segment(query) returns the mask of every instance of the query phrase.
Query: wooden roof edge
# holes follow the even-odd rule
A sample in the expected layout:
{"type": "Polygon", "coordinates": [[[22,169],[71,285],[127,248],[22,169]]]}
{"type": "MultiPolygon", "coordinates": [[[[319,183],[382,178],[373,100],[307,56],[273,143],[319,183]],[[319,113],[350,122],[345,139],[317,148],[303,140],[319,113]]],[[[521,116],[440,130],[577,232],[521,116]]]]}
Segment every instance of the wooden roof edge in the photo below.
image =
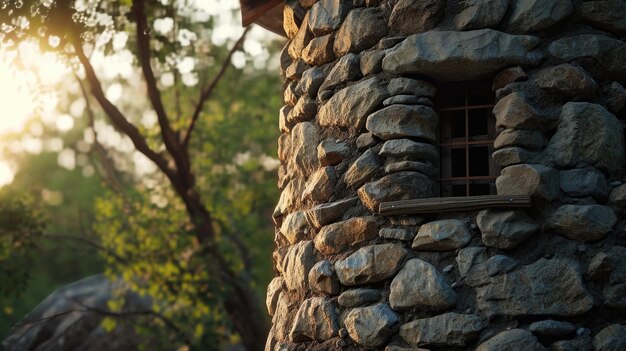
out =
{"type": "Polygon", "coordinates": [[[282,15],[283,9],[282,5],[285,0],[240,0],[242,19],[242,25],[246,27],[254,23],[271,31],[282,36],[286,37],[282,23],[282,15]]]}

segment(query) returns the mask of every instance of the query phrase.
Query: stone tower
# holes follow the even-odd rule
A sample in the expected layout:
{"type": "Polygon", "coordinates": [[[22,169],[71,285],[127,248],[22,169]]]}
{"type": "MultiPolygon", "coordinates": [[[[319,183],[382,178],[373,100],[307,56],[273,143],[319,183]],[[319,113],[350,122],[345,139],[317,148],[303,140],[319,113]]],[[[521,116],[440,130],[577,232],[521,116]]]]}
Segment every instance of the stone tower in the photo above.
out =
{"type": "Polygon", "coordinates": [[[281,161],[278,186],[283,190],[273,216],[276,223],[275,278],[268,287],[267,306],[273,321],[265,350],[556,350],[626,350],[626,189],[624,127],[626,120],[626,43],[626,2],[619,0],[585,1],[577,0],[287,0],[282,21],[289,40],[281,56],[285,105],[280,112],[278,154],[281,161]]]}

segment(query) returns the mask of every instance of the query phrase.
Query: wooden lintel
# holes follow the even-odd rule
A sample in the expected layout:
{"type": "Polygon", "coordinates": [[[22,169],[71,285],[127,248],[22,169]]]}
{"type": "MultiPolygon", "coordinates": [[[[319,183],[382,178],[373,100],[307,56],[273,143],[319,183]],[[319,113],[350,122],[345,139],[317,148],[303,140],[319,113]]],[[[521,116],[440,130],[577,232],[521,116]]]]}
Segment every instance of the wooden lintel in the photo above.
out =
{"type": "Polygon", "coordinates": [[[458,212],[478,210],[489,208],[527,208],[531,206],[531,195],[487,195],[483,196],[449,197],[418,199],[406,200],[380,203],[379,212],[383,216],[418,214],[423,214],[449,212],[458,212]]]}

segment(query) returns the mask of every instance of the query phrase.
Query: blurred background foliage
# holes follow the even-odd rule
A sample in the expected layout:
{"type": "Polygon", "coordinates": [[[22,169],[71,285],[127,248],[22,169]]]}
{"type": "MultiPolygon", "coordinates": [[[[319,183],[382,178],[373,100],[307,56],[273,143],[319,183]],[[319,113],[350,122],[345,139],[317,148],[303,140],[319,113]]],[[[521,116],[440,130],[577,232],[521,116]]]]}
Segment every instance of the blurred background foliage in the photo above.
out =
{"type": "MultiPolygon", "coordinates": [[[[135,23],[131,15],[132,1],[58,0],[0,1],[0,59],[18,78],[23,79],[33,106],[19,127],[3,133],[0,140],[1,158],[12,169],[12,181],[0,189],[0,340],[7,336],[12,327],[55,288],[103,271],[111,280],[122,279],[130,290],[153,299],[152,310],[183,329],[183,337],[158,320],[150,320],[149,328],[138,324],[134,330],[153,335],[164,349],[186,346],[207,350],[238,342],[231,323],[220,306],[221,289],[203,257],[184,206],[164,175],[141,154],[136,151],[128,137],[114,127],[88,90],[84,71],[71,44],[77,37],[94,67],[108,99],[115,104],[140,131],[154,150],[163,151],[159,123],[149,103],[137,57],[135,23]]],[[[211,214],[219,248],[230,268],[247,282],[263,302],[265,287],[272,275],[271,258],[273,231],[271,212],[278,195],[276,185],[277,159],[275,141],[278,136],[276,113],[281,103],[278,57],[282,41],[255,27],[232,53],[231,49],[244,30],[238,26],[237,0],[162,0],[145,2],[152,69],[173,129],[186,130],[203,91],[227,61],[227,70],[203,108],[188,147],[197,188],[207,209],[211,214]]],[[[109,311],[118,311],[125,305],[122,297],[109,301],[109,311]]],[[[108,331],[116,329],[116,319],[104,318],[101,327],[108,331]]],[[[0,119],[11,118],[9,108],[0,119]]]]}

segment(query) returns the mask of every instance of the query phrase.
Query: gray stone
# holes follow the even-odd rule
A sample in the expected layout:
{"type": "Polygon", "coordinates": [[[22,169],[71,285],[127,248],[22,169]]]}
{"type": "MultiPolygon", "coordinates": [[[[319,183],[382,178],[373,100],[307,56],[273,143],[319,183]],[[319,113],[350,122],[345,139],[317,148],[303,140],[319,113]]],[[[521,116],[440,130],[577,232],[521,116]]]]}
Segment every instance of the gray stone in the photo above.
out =
{"type": "Polygon", "coordinates": [[[331,33],[333,31],[338,28],[345,17],[352,7],[352,3],[339,0],[320,0],[313,5],[310,10],[310,15],[308,19],[310,29],[316,36],[320,36],[331,33]]]}
{"type": "Polygon", "coordinates": [[[432,106],[432,104],[424,103],[426,101],[430,99],[421,98],[414,95],[397,95],[388,98],[383,101],[383,106],[388,106],[396,104],[403,105],[420,105],[432,106]]]}
{"type": "Polygon", "coordinates": [[[612,269],[610,259],[608,255],[603,252],[599,252],[593,257],[585,273],[585,278],[592,280],[598,280],[607,278],[610,274],[612,269]]]}
{"type": "Polygon", "coordinates": [[[584,58],[592,58],[598,61],[596,63],[602,67],[602,72],[610,76],[626,77],[626,60],[623,59],[626,51],[626,44],[619,40],[607,36],[592,34],[582,34],[577,36],[566,37],[552,42],[548,48],[550,55],[565,62],[570,62],[577,59],[584,58]]]}
{"type": "Polygon", "coordinates": [[[306,212],[307,219],[312,226],[319,229],[320,228],[335,221],[343,216],[348,209],[356,204],[357,197],[353,197],[335,202],[317,205],[306,212]]]}
{"type": "Polygon", "coordinates": [[[500,175],[496,180],[497,193],[500,195],[532,195],[533,197],[543,199],[549,201],[554,200],[558,195],[559,190],[558,179],[558,173],[554,169],[540,165],[524,164],[506,167],[502,170],[500,175]]]}
{"type": "Polygon", "coordinates": [[[379,79],[369,79],[349,86],[335,93],[320,109],[318,115],[318,123],[322,126],[337,126],[346,128],[350,127],[360,129],[364,126],[367,117],[387,96],[387,92],[381,85],[379,79]]]}
{"type": "Polygon", "coordinates": [[[502,70],[494,77],[492,85],[492,91],[497,91],[512,83],[525,80],[527,77],[526,72],[519,66],[507,68],[502,70]]]}
{"type": "Polygon", "coordinates": [[[616,114],[622,111],[626,105],[626,89],[620,83],[616,82],[612,82],[604,91],[604,96],[606,99],[606,105],[610,111],[616,114]]]}
{"type": "Polygon", "coordinates": [[[296,79],[300,79],[304,71],[310,68],[303,60],[299,59],[294,61],[293,61],[291,65],[286,69],[285,74],[287,79],[291,80],[296,79]]]}
{"type": "Polygon", "coordinates": [[[570,340],[563,340],[556,342],[551,345],[551,351],[592,351],[592,347],[591,338],[587,336],[588,337],[577,338],[570,340]]]}
{"type": "Polygon", "coordinates": [[[621,311],[626,311],[626,248],[622,246],[613,246],[607,253],[612,268],[608,280],[604,285],[603,290],[603,294],[605,301],[605,305],[611,308],[620,310],[621,311]]]}
{"type": "Polygon", "coordinates": [[[505,129],[498,136],[494,142],[494,147],[498,149],[506,147],[515,146],[521,147],[532,150],[538,150],[542,148],[546,145],[546,141],[542,133],[537,130],[527,130],[505,129]]]}
{"type": "Polygon", "coordinates": [[[500,249],[511,249],[527,239],[539,230],[539,226],[532,219],[521,210],[511,211],[492,210],[488,209],[480,212],[477,216],[476,220],[482,236],[483,243],[488,246],[500,249]]]}
{"type": "Polygon", "coordinates": [[[626,4],[620,0],[608,0],[604,1],[587,1],[580,4],[579,12],[582,20],[602,30],[623,35],[626,31],[626,4]]]}
{"type": "Polygon", "coordinates": [[[333,44],[335,39],[332,34],[329,34],[324,36],[313,38],[303,50],[302,53],[302,59],[308,64],[312,66],[319,66],[332,61],[336,58],[333,51],[333,44]]]}
{"type": "Polygon", "coordinates": [[[336,183],[336,175],[333,167],[323,167],[313,174],[307,183],[302,196],[303,201],[307,201],[307,200],[319,203],[328,201],[333,194],[336,183]]]}
{"type": "Polygon", "coordinates": [[[333,166],[338,164],[345,158],[350,154],[350,149],[345,141],[340,140],[336,139],[326,139],[319,144],[317,148],[317,153],[319,161],[322,166],[333,166]]]}
{"type": "Polygon", "coordinates": [[[289,249],[282,263],[282,269],[283,275],[287,289],[291,290],[304,291],[308,288],[307,283],[308,272],[315,263],[314,250],[314,246],[312,241],[300,241],[289,248],[289,249]]]}
{"type": "Polygon", "coordinates": [[[418,142],[408,139],[392,139],[394,140],[389,140],[384,143],[379,153],[379,156],[401,158],[411,160],[418,160],[422,161],[426,160],[432,164],[437,164],[439,159],[439,153],[436,147],[430,144],[418,142]]]}
{"type": "Polygon", "coordinates": [[[278,218],[284,215],[298,203],[300,199],[300,195],[304,189],[304,182],[302,178],[296,177],[287,184],[281,193],[278,203],[274,211],[273,216],[274,218],[278,218]]]}
{"type": "MultiPolygon", "coordinates": [[[[293,107],[288,105],[281,107],[279,114],[279,127],[280,131],[285,133],[289,133],[293,125],[287,121],[287,117],[291,111],[293,107]]],[[[279,159],[284,160],[285,152],[281,152],[280,148],[281,146],[279,139],[279,159]]],[[[289,135],[284,134],[280,136],[285,138],[289,135]]],[[[283,151],[287,151],[287,148],[283,148],[283,151]]]]}
{"type": "Polygon", "coordinates": [[[379,236],[382,238],[404,241],[412,241],[416,235],[415,230],[404,228],[381,228],[379,231],[379,236]]]}
{"type": "Polygon", "coordinates": [[[626,208],[626,184],[623,184],[616,187],[610,192],[609,197],[609,202],[612,207],[623,213],[626,208]]]}
{"type": "Polygon", "coordinates": [[[624,132],[617,118],[600,105],[583,102],[568,102],[562,109],[557,131],[550,141],[546,150],[551,160],[561,167],[575,167],[589,165],[613,173],[620,169],[624,162],[624,132]]]}
{"type": "Polygon", "coordinates": [[[340,253],[353,245],[364,241],[373,239],[378,237],[378,223],[376,217],[355,217],[344,221],[331,224],[323,227],[315,237],[314,241],[316,249],[322,253],[327,255],[340,253]]]}
{"type": "Polygon", "coordinates": [[[344,323],[350,337],[353,340],[358,344],[363,346],[372,347],[380,346],[386,344],[390,337],[396,333],[399,320],[395,313],[391,310],[387,304],[379,304],[372,306],[355,308],[350,310],[344,319],[344,323]]]}
{"type": "Polygon", "coordinates": [[[505,148],[499,149],[492,153],[492,157],[496,164],[501,167],[505,167],[518,164],[522,164],[537,163],[541,161],[541,157],[538,153],[530,152],[523,148],[517,147],[509,147],[505,148]]]}
{"type": "Polygon", "coordinates": [[[422,1],[404,0],[398,0],[395,4],[389,18],[389,27],[393,31],[401,35],[408,35],[418,33],[425,32],[435,27],[442,18],[444,14],[445,6],[445,1],[437,0],[426,0],[422,1]]]}
{"type": "Polygon", "coordinates": [[[538,51],[533,51],[539,43],[539,39],[531,36],[519,36],[507,34],[489,29],[483,29],[474,31],[463,32],[447,31],[434,31],[410,36],[389,52],[383,60],[383,70],[395,74],[420,74],[446,81],[460,81],[474,79],[489,74],[497,72],[503,68],[515,65],[534,65],[544,56],[538,51]]]}
{"type": "Polygon", "coordinates": [[[573,6],[571,0],[518,0],[511,3],[511,13],[508,22],[508,30],[515,32],[530,32],[543,30],[555,24],[569,16],[573,11],[573,6]]]}
{"type": "Polygon", "coordinates": [[[593,337],[593,347],[594,351],[615,351],[622,350],[626,349],[626,325],[621,325],[616,323],[608,326],[603,329],[599,332],[593,337]]]}
{"type": "Polygon", "coordinates": [[[290,341],[301,342],[311,340],[322,341],[330,339],[338,335],[339,328],[336,311],[336,302],[323,297],[313,297],[304,301],[297,312],[290,334],[290,341]]]}
{"type": "Polygon", "coordinates": [[[293,106],[297,103],[299,96],[295,91],[296,85],[297,87],[297,81],[293,81],[285,88],[283,96],[285,103],[289,106],[293,106]]]}
{"type": "Polygon", "coordinates": [[[283,28],[289,39],[290,38],[294,38],[298,32],[298,30],[306,13],[306,12],[300,5],[296,0],[290,0],[285,2],[283,13],[283,28]]]}
{"type": "Polygon", "coordinates": [[[487,321],[476,315],[452,312],[433,317],[415,320],[405,324],[400,327],[400,335],[409,345],[416,346],[428,345],[444,347],[447,346],[464,346],[477,337],[482,329],[488,325],[487,321]]]}
{"type": "Polygon", "coordinates": [[[495,255],[487,260],[485,263],[486,271],[489,276],[493,276],[510,272],[517,266],[517,261],[507,256],[503,255],[495,255]]]}
{"type": "Polygon", "coordinates": [[[414,172],[405,172],[407,171],[389,174],[374,182],[367,183],[358,190],[358,196],[362,203],[373,212],[378,212],[379,205],[383,202],[422,198],[426,198],[434,196],[433,189],[433,184],[428,177],[420,173],[414,172]]]}
{"type": "Polygon", "coordinates": [[[520,329],[513,329],[501,332],[479,345],[476,351],[520,351],[523,344],[523,351],[544,351],[546,350],[530,332],[520,329]]]}
{"type": "Polygon", "coordinates": [[[593,307],[593,298],[584,287],[578,264],[572,261],[557,259],[542,259],[513,272],[492,277],[489,284],[476,289],[478,308],[489,317],[498,315],[511,316],[545,315],[562,316],[570,316],[584,314],[593,307]]]}
{"type": "Polygon", "coordinates": [[[449,219],[447,220],[441,220],[427,223],[421,226],[412,244],[412,248],[416,250],[437,251],[449,251],[466,246],[471,240],[472,236],[467,227],[466,223],[457,219],[449,219]]]}
{"type": "Polygon", "coordinates": [[[343,83],[355,80],[361,76],[360,65],[360,59],[359,55],[349,53],[339,59],[328,74],[326,79],[320,88],[321,91],[325,90],[332,89],[336,86],[343,83]]]}
{"type": "Polygon", "coordinates": [[[312,98],[316,97],[319,89],[325,78],[324,72],[321,68],[317,67],[313,67],[303,72],[302,77],[298,82],[295,89],[296,94],[303,95],[307,95],[312,98]]]}
{"type": "Polygon", "coordinates": [[[294,124],[299,122],[308,121],[312,120],[317,112],[317,104],[314,99],[306,95],[304,95],[298,99],[296,104],[287,116],[287,122],[290,124],[294,124]]]}
{"type": "Polygon", "coordinates": [[[379,300],[381,296],[380,291],[375,289],[359,288],[357,289],[351,289],[347,290],[340,295],[339,294],[338,301],[339,305],[345,308],[349,308],[369,304],[375,302],[379,300]]]}
{"type": "Polygon", "coordinates": [[[376,8],[357,8],[349,12],[349,13],[337,32],[334,46],[334,50],[337,56],[342,56],[349,52],[359,52],[372,47],[382,38],[387,35],[387,26],[381,12],[376,8]]]}
{"type": "Polygon", "coordinates": [[[376,136],[384,140],[410,137],[413,138],[421,138],[430,141],[435,142],[437,138],[438,115],[433,108],[422,105],[391,105],[375,112],[371,114],[367,117],[366,128],[376,136]]]}
{"type": "Polygon", "coordinates": [[[337,295],[340,291],[340,285],[334,271],[334,266],[328,261],[320,261],[313,266],[309,272],[308,277],[309,285],[314,293],[324,293],[330,295],[337,295]]]}
{"type": "Polygon", "coordinates": [[[488,257],[485,247],[467,247],[460,250],[456,258],[456,260],[461,278],[468,274],[473,267],[486,261],[488,257]]]}
{"type": "Polygon", "coordinates": [[[373,149],[368,149],[355,161],[349,167],[344,176],[344,182],[350,187],[358,187],[362,185],[367,181],[378,171],[381,166],[381,162],[373,149]]]}
{"type": "Polygon", "coordinates": [[[343,260],[338,260],[335,264],[335,268],[340,281],[344,286],[350,286],[380,282],[392,277],[399,270],[399,265],[404,258],[407,252],[401,245],[393,244],[382,244],[363,247],[343,260]]]}
{"type": "Polygon", "coordinates": [[[598,87],[594,79],[581,68],[570,64],[563,64],[554,66],[537,71],[532,74],[531,79],[540,88],[552,93],[558,94],[564,97],[572,99],[583,99],[592,97],[595,93],[598,87]]]}
{"type": "Polygon", "coordinates": [[[559,172],[559,181],[561,189],[570,196],[583,197],[591,196],[595,198],[606,198],[608,191],[608,187],[605,176],[600,172],[594,169],[573,169],[571,170],[564,170],[559,172]]]}
{"type": "Polygon", "coordinates": [[[506,96],[498,101],[493,110],[496,120],[496,127],[499,129],[516,129],[533,130],[537,129],[544,130],[548,129],[556,124],[557,120],[549,114],[544,114],[535,108],[521,92],[515,92],[506,96]]]}
{"type": "Polygon", "coordinates": [[[319,164],[317,156],[317,146],[319,142],[319,136],[317,127],[312,122],[302,122],[295,125],[291,133],[291,137],[292,161],[297,168],[297,173],[304,175],[313,173],[318,168],[319,164]]]}
{"type": "Polygon", "coordinates": [[[436,93],[436,87],[432,84],[426,81],[413,79],[404,77],[400,77],[396,78],[392,78],[389,82],[387,89],[391,96],[398,95],[413,95],[419,97],[424,97],[433,98],[436,93]]]}
{"type": "Polygon", "coordinates": [[[454,291],[433,265],[419,259],[411,259],[406,262],[404,266],[392,280],[390,288],[389,303],[394,310],[407,310],[416,307],[439,310],[443,310],[451,308],[456,305],[457,297],[454,291]]]}
{"type": "Polygon", "coordinates": [[[414,161],[400,161],[390,163],[385,166],[385,173],[388,174],[399,172],[408,171],[413,171],[421,173],[427,176],[432,177],[436,175],[435,169],[430,165],[426,163],[414,161]]]}
{"type": "Polygon", "coordinates": [[[385,55],[385,52],[381,50],[374,50],[366,52],[361,54],[360,67],[361,73],[365,76],[378,73],[382,70],[382,61],[385,55]]]}
{"type": "Polygon", "coordinates": [[[295,36],[293,37],[288,45],[288,53],[291,58],[296,59],[300,58],[301,54],[304,49],[309,43],[313,37],[312,33],[308,25],[308,21],[309,13],[307,12],[304,17],[300,26],[297,31],[295,36]]]}
{"type": "Polygon", "coordinates": [[[586,242],[591,242],[599,240],[603,238],[610,232],[617,222],[617,218],[612,209],[608,207],[599,205],[563,205],[557,209],[548,219],[548,225],[560,234],[570,239],[586,242]]]}
{"type": "Polygon", "coordinates": [[[286,237],[290,244],[294,244],[299,241],[303,239],[308,232],[309,232],[310,228],[305,212],[301,211],[295,211],[286,216],[281,226],[280,230],[282,234],[286,237]]]}
{"type": "Polygon", "coordinates": [[[565,321],[547,320],[535,322],[529,326],[529,331],[539,336],[560,336],[565,337],[574,334],[576,331],[576,326],[571,323],[565,321]]]}
{"type": "Polygon", "coordinates": [[[466,30],[487,28],[495,26],[500,23],[500,22],[506,13],[509,6],[509,0],[470,0],[465,2],[465,7],[455,18],[455,24],[457,29],[462,30],[466,30]]]}
{"type": "Polygon", "coordinates": [[[284,281],[283,277],[275,277],[269,284],[267,289],[266,298],[266,305],[269,316],[273,316],[277,308],[280,293],[284,286],[284,281]]]}
{"type": "Polygon", "coordinates": [[[298,309],[296,301],[284,292],[279,294],[277,305],[272,321],[274,336],[278,341],[286,341],[288,340],[294,317],[294,315],[298,309]]]}
{"type": "Polygon", "coordinates": [[[369,133],[364,133],[360,134],[356,141],[357,149],[362,150],[374,146],[377,142],[373,134],[368,132],[369,133]]]}

